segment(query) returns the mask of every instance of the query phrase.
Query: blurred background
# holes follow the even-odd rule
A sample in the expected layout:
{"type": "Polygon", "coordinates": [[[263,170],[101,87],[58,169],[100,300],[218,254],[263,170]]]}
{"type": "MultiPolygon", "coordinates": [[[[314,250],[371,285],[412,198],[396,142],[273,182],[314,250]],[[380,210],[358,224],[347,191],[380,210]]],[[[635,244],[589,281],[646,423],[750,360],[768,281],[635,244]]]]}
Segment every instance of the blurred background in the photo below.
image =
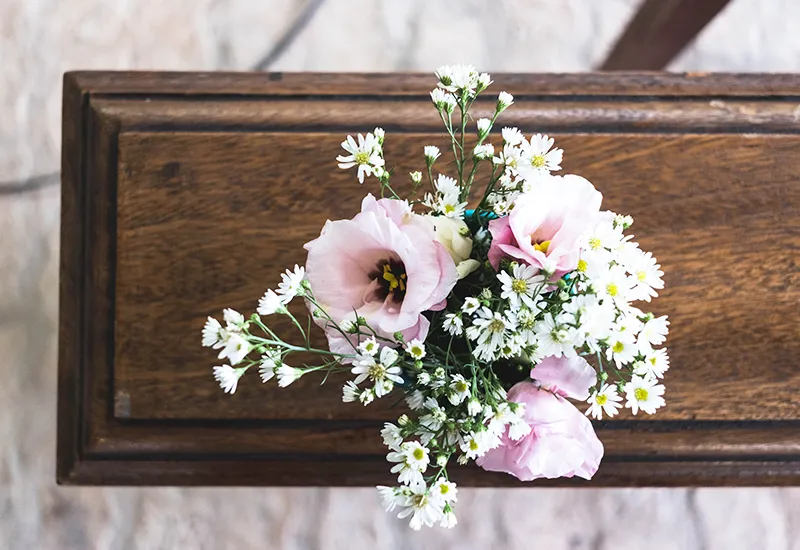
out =
{"type": "MultiPolygon", "coordinates": [[[[415,532],[383,512],[374,489],[280,489],[60,488],[55,485],[56,342],[58,277],[61,73],[75,69],[259,70],[302,71],[431,71],[443,63],[468,62],[487,72],[587,71],[600,64],[640,3],[634,0],[241,0],[0,0],[0,397],[0,549],[243,549],[491,548],[701,550],[800,550],[800,489],[461,489],[458,530],[415,532]]],[[[733,0],[667,68],[673,71],[763,71],[798,72],[800,68],[800,3],[796,0],[733,0]]]]}

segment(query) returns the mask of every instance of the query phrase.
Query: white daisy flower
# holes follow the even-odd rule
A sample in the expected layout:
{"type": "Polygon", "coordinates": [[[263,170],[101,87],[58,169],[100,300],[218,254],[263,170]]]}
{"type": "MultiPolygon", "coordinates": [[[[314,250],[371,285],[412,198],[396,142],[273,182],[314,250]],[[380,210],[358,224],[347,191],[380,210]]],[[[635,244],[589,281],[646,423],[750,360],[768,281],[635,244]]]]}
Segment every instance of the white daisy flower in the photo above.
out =
{"type": "Polygon", "coordinates": [[[343,394],[342,401],[346,403],[350,402],[354,402],[358,400],[360,395],[361,391],[356,384],[352,381],[348,381],[343,387],[343,394]]]}
{"type": "Polygon", "coordinates": [[[632,414],[636,415],[640,409],[647,414],[655,414],[656,410],[666,404],[663,396],[665,389],[663,385],[658,384],[657,380],[633,375],[631,382],[625,384],[624,389],[626,393],[626,407],[631,409],[632,414]]]}
{"type": "Polygon", "coordinates": [[[470,385],[462,374],[457,374],[453,376],[449,385],[449,391],[447,396],[450,403],[457,406],[470,396],[470,385]]]}
{"type": "Polygon", "coordinates": [[[633,361],[639,351],[633,334],[627,331],[614,331],[609,338],[608,347],[606,350],[606,356],[608,360],[613,359],[618,368],[633,361]]]}
{"type": "Polygon", "coordinates": [[[591,281],[592,288],[600,297],[612,299],[615,303],[626,306],[630,298],[633,285],[632,279],[628,276],[623,268],[619,266],[614,266],[610,268],[597,279],[591,281]]]}
{"type": "Polygon", "coordinates": [[[250,344],[245,337],[238,333],[230,333],[227,339],[225,346],[220,352],[218,356],[219,359],[228,358],[231,364],[235,365],[241,362],[248,354],[251,350],[250,344]]]}
{"type": "Polygon", "coordinates": [[[417,390],[405,396],[406,403],[410,409],[416,411],[422,409],[426,398],[424,394],[418,390],[417,390]]]}
{"type": "Polygon", "coordinates": [[[638,335],[638,345],[643,354],[647,355],[653,348],[653,346],[661,345],[665,342],[668,331],[669,322],[666,316],[652,318],[644,323],[638,335]]]}
{"type": "Polygon", "coordinates": [[[551,313],[546,313],[541,320],[535,326],[536,343],[542,356],[548,356],[552,355],[559,357],[563,355],[572,356],[576,354],[574,346],[574,340],[576,336],[576,332],[574,328],[557,323],[551,313]]]}
{"type": "Polygon", "coordinates": [[[653,350],[646,354],[643,364],[635,374],[639,374],[655,378],[662,378],[667,370],[669,369],[669,359],[666,348],[659,349],[653,350]]]}
{"type": "Polygon", "coordinates": [[[305,370],[285,365],[283,365],[275,370],[279,387],[287,387],[305,374],[305,370]]]}
{"type": "Polygon", "coordinates": [[[456,98],[445,90],[440,88],[437,88],[429,92],[433,103],[439,111],[443,111],[449,114],[453,112],[457,104],[456,98]]]}
{"type": "Polygon", "coordinates": [[[502,129],[501,134],[504,143],[512,146],[516,146],[521,144],[524,139],[524,135],[518,128],[514,127],[506,127],[502,129]]]}
{"type": "Polygon", "coordinates": [[[532,429],[531,427],[521,416],[517,415],[509,422],[508,435],[512,441],[517,441],[531,433],[532,429]]]}
{"type": "Polygon", "coordinates": [[[439,81],[438,86],[450,92],[466,91],[473,95],[478,85],[479,74],[472,65],[462,65],[445,65],[440,67],[436,70],[435,74],[439,81]]]}
{"type": "Polygon", "coordinates": [[[296,264],[293,271],[288,269],[281,276],[282,280],[278,287],[277,294],[281,296],[284,304],[288,303],[294,297],[298,295],[302,295],[302,284],[305,277],[305,268],[296,264]]]}
{"type": "Polygon", "coordinates": [[[429,527],[441,520],[442,514],[442,505],[440,501],[431,497],[427,487],[424,482],[412,486],[407,489],[408,495],[402,505],[408,506],[396,516],[401,519],[411,516],[409,526],[414,530],[418,530],[423,526],[429,527]]]}
{"type": "Polygon", "coordinates": [[[438,499],[446,503],[453,503],[457,501],[457,496],[458,490],[456,484],[443,478],[439,478],[431,487],[430,491],[434,498],[438,499]]]}
{"type": "Polygon", "coordinates": [[[470,416],[474,417],[483,412],[483,408],[480,402],[477,399],[473,398],[467,402],[467,411],[470,416]]]}
{"type": "Polygon", "coordinates": [[[509,334],[515,327],[515,320],[510,311],[505,315],[500,312],[493,312],[484,306],[477,311],[472,325],[466,331],[467,337],[476,341],[477,345],[473,351],[476,358],[488,361],[494,359],[498,351],[502,349],[509,334]]]}
{"type": "Polygon", "coordinates": [[[540,292],[545,279],[542,275],[537,275],[538,271],[538,267],[527,265],[514,263],[512,266],[512,273],[510,274],[506,271],[502,271],[496,276],[502,284],[502,290],[501,297],[508,300],[511,306],[512,310],[517,310],[524,305],[532,310],[537,310],[537,303],[533,297],[540,292]]]}
{"type": "Polygon", "coordinates": [[[281,352],[275,348],[266,352],[262,357],[260,362],[259,371],[262,383],[266,383],[274,377],[275,373],[275,369],[282,365],[282,361],[281,352]]]}
{"type": "Polygon", "coordinates": [[[407,343],[405,349],[408,354],[416,360],[419,360],[425,357],[426,351],[424,344],[420,340],[416,338],[407,343]]]}
{"type": "Polygon", "coordinates": [[[505,91],[501,91],[498,95],[496,107],[496,112],[501,112],[508,108],[514,103],[514,99],[513,95],[505,91]]]}
{"type": "Polygon", "coordinates": [[[514,173],[516,173],[522,162],[522,150],[518,147],[505,144],[502,151],[499,154],[493,161],[496,164],[504,165],[514,173]]]}
{"type": "Polygon", "coordinates": [[[460,336],[463,332],[463,322],[460,315],[456,313],[449,313],[445,315],[443,323],[443,327],[445,331],[454,336],[460,336]]]}
{"type": "Polygon", "coordinates": [[[377,486],[377,488],[386,512],[392,512],[397,506],[402,504],[407,501],[408,497],[407,493],[409,489],[405,488],[381,486],[377,486]]]}
{"type": "Polygon", "coordinates": [[[211,347],[214,349],[218,349],[224,346],[227,340],[228,336],[227,332],[216,319],[209,316],[202,330],[202,345],[205,347],[211,347]]]}
{"type": "Polygon", "coordinates": [[[236,391],[239,379],[247,369],[245,368],[239,368],[235,369],[228,365],[224,365],[222,366],[215,366],[213,369],[213,374],[215,379],[219,384],[225,393],[233,394],[236,391]]]}
{"type": "Polygon", "coordinates": [[[624,236],[621,229],[613,227],[613,219],[608,216],[601,216],[600,220],[581,240],[582,244],[581,248],[585,250],[616,249],[622,243],[624,236]]]}
{"type": "Polygon", "coordinates": [[[230,308],[223,309],[223,318],[226,323],[226,327],[228,331],[240,331],[244,327],[245,323],[245,319],[243,315],[237,311],[230,308]]]}
{"type": "Polygon", "coordinates": [[[469,297],[465,299],[464,303],[461,308],[461,310],[469,315],[474,313],[481,307],[478,299],[474,297],[469,297]]]}
{"type": "Polygon", "coordinates": [[[259,301],[257,309],[257,313],[260,315],[267,316],[278,312],[282,313],[286,312],[286,309],[283,298],[277,294],[270,288],[259,301]]]}
{"type": "Polygon", "coordinates": [[[439,525],[444,528],[450,529],[454,528],[457,524],[457,518],[455,514],[452,509],[447,506],[445,506],[439,525]]]}
{"type": "Polygon", "coordinates": [[[554,139],[542,134],[535,134],[528,141],[523,141],[521,145],[523,162],[520,166],[521,172],[527,177],[535,176],[560,170],[561,168],[560,164],[563,157],[563,150],[556,148],[552,148],[554,143],[554,139]]]}
{"type": "Polygon", "coordinates": [[[381,147],[377,137],[371,133],[367,133],[366,137],[359,133],[357,143],[352,136],[348,136],[341,146],[347,151],[348,155],[341,155],[337,157],[338,165],[340,169],[348,169],[357,165],[357,178],[362,185],[365,177],[373,174],[378,169],[384,167],[384,160],[381,154],[381,147]]]}
{"type": "Polygon", "coordinates": [[[489,432],[499,436],[504,433],[506,425],[518,417],[511,409],[508,403],[499,403],[495,408],[486,406],[485,417],[485,421],[489,432]]]}
{"type": "Polygon", "coordinates": [[[384,444],[391,449],[396,451],[400,451],[400,446],[403,442],[403,438],[399,427],[390,423],[385,423],[384,427],[381,431],[381,435],[383,439],[384,444]]]}
{"type": "Polygon", "coordinates": [[[468,459],[475,459],[484,455],[487,451],[499,445],[500,438],[486,430],[477,432],[471,432],[465,436],[464,440],[460,445],[460,449],[468,459]]]}
{"type": "Polygon", "coordinates": [[[436,192],[441,195],[458,195],[460,192],[460,188],[457,182],[454,178],[447,176],[443,174],[439,174],[435,182],[436,192]]]}
{"type": "Polygon", "coordinates": [[[649,302],[653,297],[657,297],[656,289],[664,289],[664,283],[662,279],[663,273],[655,257],[649,252],[644,252],[638,254],[632,262],[627,266],[635,281],[635,285],[632,291],[631,296],[633,300],[641,300],[649,302]]]}
{"type": "Polygon", "coordinates": [[[378,352],[380,347],[375,337],[373,336],[365,339],[358,347],[359,352],[364,355],[375,356],[378,352]]]}
{"type": "Polygon", "coordinates": [[[441,195],[435,204],[435,210],[450,218],[460,219],[464,216],[465,210],[468,203],[460,201],[457,194],[447,194],[441,195]]]}
{"type": "Polygon", "coordinates": [[[376,397],[382,397],[385,393],[384,381],[388,380],[394,383],[402,384],[404,379],[399,375],[403,372],[399,366],[393,366],[397,361],[399,357],[398,353],[393,348],[385,347],[381,350],[379,361],[376,361],[374,356],[368,355],[361,355],[353,362],[352,374],[357,375],[354,381],[358,385],[368,378],[375,384],[375,393],[376,397]]]}
{"type": "Polygon", "coordinates": [[[391,469],[391,473],[399,473],[398,480],[402,484],[413,485],[423,481],[422,473],[427,469],[429,462],[429,450],[417,441],[409,441],[401,444],[398,451],[392,451],[387,454],[387,459],[389,462],[396,463],[391,469]]]}
{"type": "Polygon", "coordinates": [[[420,425],[424,426],[427,430],[427,432],[433,433],[438,432],[447,420],[447,415],[444,409],[434,397],[427,397],[424,402],[424,407],[428,412],[428,414],[421,416],[419,420],[420,425]]]}
{"type": "Polygon", "coordinates": [[[494,154],[494,146],[491,144],[483,144],[476,146],[473,150],[473,155],[476,159],[481,160],[486,160],[492,158],[494,154]]]}
{"type": "Polygon", "coordinates": [[[424,154],[426,162],[429,166],[433,164],[436,159],[440,156],[440,152],[438,147],[434,146],[424,146],[424,154]]]}
{"type": "Polygon", "coordinates": [[[584,414],[589,415],[596,419],[601,419],[603,414],[609,417],[615,416],[621,406],[622,399],[617,392],[615,387],[604,382],[598,390],[594,390],[591,394],[587,401],[590,405],[584,414]]]}
{"type": "Polygon", "coordinates": [[[490,130],[492,125],[492,121],[487,118],[481,118],[476,121],[477,132],[480,137],[481,137],[487,134],[490,130]]]}
{"type": "Polygon", "coordinates": [[[362,390],[359,396],[359,400],[365,407],[374,401],[376,396],[374,389],[370,388],[362,390]]]}

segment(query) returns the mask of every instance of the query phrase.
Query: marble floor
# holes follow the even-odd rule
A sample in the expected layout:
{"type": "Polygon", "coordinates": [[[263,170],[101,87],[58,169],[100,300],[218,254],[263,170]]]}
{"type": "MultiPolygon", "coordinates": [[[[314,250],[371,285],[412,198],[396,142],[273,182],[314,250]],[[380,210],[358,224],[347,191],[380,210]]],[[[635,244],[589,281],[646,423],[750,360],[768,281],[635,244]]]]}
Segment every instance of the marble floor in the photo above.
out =
{"type": "MultiPolygon", "coordinates": [[[[599,62],[638,3],[634,0],[228,0],[3,0],[0,4],[0,355],[0,550],[172,549],[475,548],[710,550],[800,550],[800,489],[462,490],[458,531],[414,533],[384,514],[372,489],[278,489],[58,488],[54,481],[56,346],[59,220],[59,161],[61,73],[71,69],[248,69],[354,71],[431,70],[443,62],[469,61],[488,71],[585,71],[599,62]],[[305,14],[307,23],[291,31],[294,21],[305,14]]],[[[742,71],[800,71],[800,4],[795,0],[735,0],[669,68],[673,70],[742,71]]]]}

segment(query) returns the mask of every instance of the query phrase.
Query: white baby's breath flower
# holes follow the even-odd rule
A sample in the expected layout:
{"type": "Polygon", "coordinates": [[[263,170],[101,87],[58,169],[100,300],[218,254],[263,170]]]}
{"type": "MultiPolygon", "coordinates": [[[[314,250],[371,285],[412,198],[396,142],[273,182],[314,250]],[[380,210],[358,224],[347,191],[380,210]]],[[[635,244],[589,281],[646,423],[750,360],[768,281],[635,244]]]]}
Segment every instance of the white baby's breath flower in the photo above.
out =
{"type": "Polygon", "coordinates": [[[241,362],[248,354],[251,350],[250,344],[246,338],[239,333],[229,333],[225,346],[220,352],[218,356],[219,359],[228,359],[233,366],[241,362]]]}
{"type": "Polygon", "coordinates": [[[358,347],[360,353],[364,355],[375,356],[378,352],[380,347],[375,337],[372,336],[365,339],[358,347]]]}
{"type": "Polygon", "coordinates": [[[431,487],[431,493],[436,499],[440,499],[442,502],[449,503],[453,503],[457,501],[458,488],[456,484],[443,478],[439,478],[431,487]]]}
{"type": "Polygon", "coordinates": [[[545,279],[542,275],[538,275],[538,268],[534,266],[514,263],[510,274],[506,271],[501,271],[497,276],[502,285],[502,292],[501,297],[508,300],[513,310],[517,310],[524,305],[532,310],[536,310],[537,306],[534,296],[540,292],[545,279]]]}
{"type": "Polygon", "coordinates": [[[420,390],[416,390],[406,395],[405,400],[410,409],[416,411],[422,409],[425,401],[425,396],[420,390]]]}
{"type": "Polygon", "coordinates": [[[465,201],[460,201],[457,194],[447,194],[445,195],[441,195],[435,205],[435,210],[443,214],[448,218],[459,219],[463,217],[466,207],[468,203],[465,201]]]}
{"type": "Polygon", "coordinates": [[[449,385],[449,390],[447,395],[448,399],[452,405],[457,406],[470,396],[470,385],[462,374],[457,374],[453,376],[449,385]]]}
{"type": "Polygon", "coordinates": [[[278,312],[283,313],[286,311],[284,299],[271,289],[269,289],[259,301],[257,311],[259,315],[267,316],[278,312]]]}
{"type": "Polygon", "coordinates": [[[624,386],[627,401],[625,406],[631,409],[632,414],[636,415],[640,409],[647,414],[655,414],[656,410],[666,404],[663,396],[665,388],[655,379],[645,378],[634,375],[631,381],[624,386]]]}
{"type": "Polygon", "coordinates": [[[284,304],[288,303],[294,297],[298,295],[302,295],[302,284],[305,277],[305,268],[296,264],[292,270],[287,269],[285,273],[281,275],[282,280],[278,287],[277,294],[281,296],[284,304]]]}
{"type": "Polygon", "coordinates": [[[214,377],[224,392],[232,394],[236,391],[239,379],[247,369],[245,368],[239,368],[235,369],[228,365],[214,367],[213,370],[214,377]]]}
{"type": "Polygon", "coordinates": [[[477,432],[471,432],[465,436],[459,447],[468,459],[475,459],[481,457],[489,450],[498,446],[500,441],[499,437],[485,430],[477,432]]]}
{"type": "Polygon", "coordinates": [[[385,346],[381,351],[378,362],[372,355],[361,355],[354,361],[351,373],[357,375],[354,383],[359,384],[367,379],[374,383],[374,391],[377,398],[381,397],[391,390],[391,386],[385,384],[386,380],[393,383],[402,384],[404,379],[399,375],[403,372],[399,366],[394,366],[398,359],[398,353],[393,349],[385,346]]]}
{"type": "Polygon", "coordinates": [[[457,195],[461,192],[457,181],[453,178],[443,174],[439,174],[435,182],[435,187],[438,194],[443,195],[457,195]]]}
{"type": "Polygon", "coordinates": [[[408,441],[401,444],[398,450],[387,453],[387,460],[396,464],[390,469],[391,473],[399,473],[398,480],[402,484],[413,485],[422,481],[422,474],[427,469],[429,462],[429,449],[422,445],[416,441],[408,441]]]}
{"type": "Polygon", "coordinates": [[[343,387],[343,392],[342,401],[347,403],[357,401],[361,392],[357,385],[352,381],[347,381],[343,387]]]}
{"type": "Polygon", "coordinates": [[[563,355],[570,356],[576,355],[574,344],[574,340],[576,336],[576,332],[574,328],[560,323],[556,321],[551,313],[546,313],[539,322],[537,322],[535,327],[536,343],[540,352],[544,356],[552,355],[559,357],[563,355]]]}
{"type": "Polygon", "coordinates": [[[502,350],[510,331],[514,330],[516,321],[509,310],[506,315],[500,312],[494,312],[485,307],[477,311],[472,325],[466,331],[467,337],[476,341],[477,345],[473,351],[473,355],[479,359],[487,361],[494,360],[498,351],[502,350]]]}
{"type": "Polygon", "coordinates": [[[587,416],[591,415],[594,419],[601,419],[603,414],[609,417],[615,416],[618,412],[622,399],[617,392],[614,386],[604,383],[599,390],[593,391],[587,401],[590,405],[585,412],[587,416]]]}
{"type": "Polygon", "coordinates": [[[425,345],[420,340],[415,338],[410,341],[406,344],[405,350],[410,356],[416,360],[419,360],[425,357],[426,353],[425,345]]]}
{"type": "Polygon", "coordinates": [[[514,103],[514,99],[513,95],[505,91],[501,91],[498,96],[496,107],[496,112],[501,112],[505,110],[514,103]]]}
{"type": "Polygon", "coordinates": [[[371,403],[375,400],[376,396],[375,392],[373,388],[369,388],[362,390],[359,396],[359,400],[365,407],[371,403]]]}
{"type": "Polygon", "coordinates": [[[483,410],[481,403],[477,399],[473,398],[467,402],[467,411],[469,415],[473,417],[479,415],[483,410]]]}
{"type": "Polygon", "coordinates": [[[480,307],[480,303],[478,299],[473,297],[469,297],[465,299],[464,303],[461,308],[463,312],[470,315],[476,312],[480,307]]]}
{"type": "Polygon", "coordinates": [[[414,184],[418,184],[421,183],[423,176],[422,172],[418,171],[414,171],[409,173],[410,178],[414,184]]]}
{"type": "Polygon", "coordinates": [[[214,349],[218,349],[224,346],[228,336],[226,331],[217,320],[209,316],[202,330],[202,345],[205,347],[211,347],[214,349]]]}
{"type": "Polygon", "coordinates": [[[276,373],[279,387],[287,387],[305,374],[305,370],[285,365],[283,365],[276,369],[276,373]]]}
{"type": "Polygon", "coordinates": [[[386,512],[391,512],[399,505],[401,505],[408,500],[408,496],[406,492],[410,491],[406,488],[382,486],[377,486],[377,488],[386,512]]]}
{"type": "Polygon", "coordinates": [[[426,162],[429,166],[433,164],[436,159],[440,156],[440,152],[438,147],[434,146],[424,146],[424,154],[426,162]]]}
{"type": "Polygon", "coordinates": [[[454,528],[457,524],[457,518],[452,508],[444,509],[442,515],[439,525],[443,528],[450,529],[454,528]]]}
{"type": "Polygon", "coordinates": [[[511,146],[516,146],[521,144],[524,139],[524,135],[522,133],[518,128],[514,127],[504,127],[501,132],[502,138],[505,143],[511,146]]]}
{"type": "Polygon", "coordinates": [[[488,73],[481,73],[477,79],[478,84],[477,91],[481,91],[486,89],[492,82],[491,77],[488,73]]]}
{"type": "Polygon", "coordinates": [[[366,137],[359,133],[357,143],[352,136],[347,136],[346,140],[340,145],[347,151],[348,155],[341,155],[337,157],[338,165],[340,169],[348,169],[357,165],[357,175],[359,182],[363,184],[365,177],[373,174],[377,169],[381,169],[384,165],[384,160],[381,154],[381,147],[378,138],[371,133],[367,133],[366,137]]]}
{"type": "Polygon", "coordinates": [[[492,124],[491,120],[487,118],[481,118],[477,120],[476,124],[478,132],[478,135],[482,137],[488,133],[491,128],[492,124]]]}

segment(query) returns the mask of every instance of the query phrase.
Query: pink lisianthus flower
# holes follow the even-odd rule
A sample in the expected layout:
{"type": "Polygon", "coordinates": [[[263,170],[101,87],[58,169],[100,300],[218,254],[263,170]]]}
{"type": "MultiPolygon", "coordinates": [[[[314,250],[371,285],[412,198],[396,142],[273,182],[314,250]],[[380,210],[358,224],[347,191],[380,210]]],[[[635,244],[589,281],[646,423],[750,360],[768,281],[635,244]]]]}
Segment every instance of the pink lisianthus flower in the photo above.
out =
{"type": "Polygon", "coordinates": [[[575,477],[590,479],[598,469],[604,450],[592,427],[591,423],[566,397],[583,400],[588,398],[590,386],[596,381],[595,372],[582,357],[547,357],[533,369],[531,375],[536,381],[523,381],[512,387],[508,394],[508,401],[525,404],[524,419],[532,428],[530,433],[517,441],[510,440],[507,431],[501,439],[501,445],[489,451],[476,461],[484,470],[506,472],[524,481],[540,478],[575,477]]]}
{"type": "MultiPolygon", "coordinates": [[[[450,292],[458,279],[455,263],[445,247],[436,241],[433,227],[419,215],[414,214],[406,201],[387,199],[377,200],[370,194],[363,199],[361,212],[352,219],[327,222],[318,238],[304,245],[307,251],[306,276],[318,303],[337,324],[355,320],[356,316],[361,317],[382,337],[392,339],[395,332],[401,332],[406,341],[414,339],[425,340],[430,323],[422,312],[442,309],[450,292]]],[[[317,322],[325,329],[331,351],[338,353],[354,353],[355,336],[344,336],[328,322],[317,317],[317,322]]]]}
{"type": "Polygon", "coordinates": [[[597,223],[602,196],[588,180],[576,175],[551,176],[535,185],[534,189],[517,198],[509,215],[491,221],[488,226],[493,238],[488,255],[491,265],[498,271],[501,259],[509,257],[523,263],[554,272],[558,277],[575,269],[579,259],[580,237],[597,223]]]}

